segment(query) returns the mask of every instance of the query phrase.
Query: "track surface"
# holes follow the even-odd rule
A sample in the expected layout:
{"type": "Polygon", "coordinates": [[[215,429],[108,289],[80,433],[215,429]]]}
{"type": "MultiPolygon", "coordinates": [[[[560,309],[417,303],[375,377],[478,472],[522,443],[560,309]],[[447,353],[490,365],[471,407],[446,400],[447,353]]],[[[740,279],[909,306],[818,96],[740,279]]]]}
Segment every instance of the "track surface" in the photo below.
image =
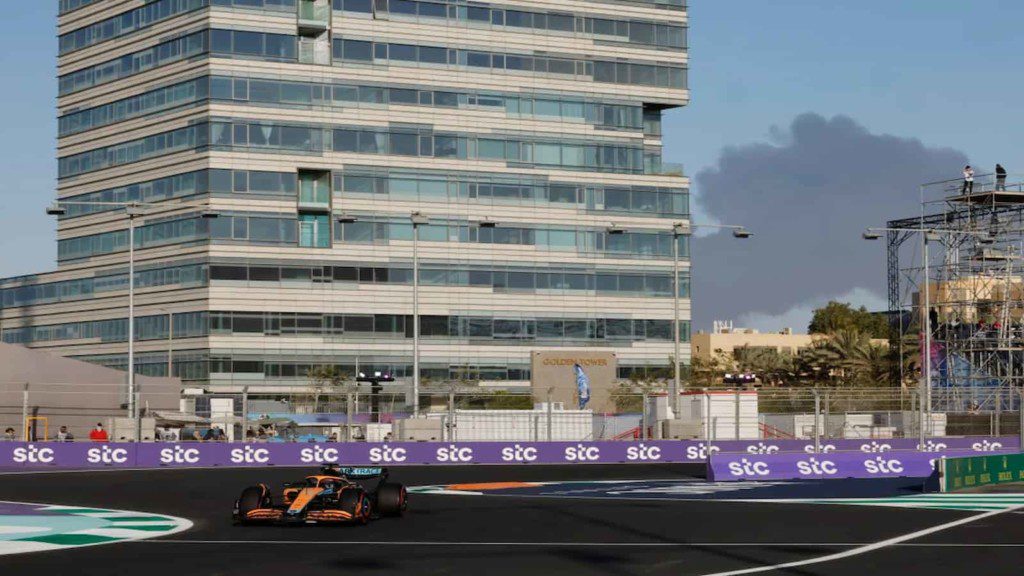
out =
{"type": "MultiPolygon", "coordinates": [[[[823,505],[664,500],[570,499],[491,496],[413,495],[406,518],[380,520],[365,527],[234,527],[230,521],[230,507],[241,488],[261,480],[274,487],[305,475],[306,469],[262,470],[226,469],[66,473],[0,476],[0,494],[8,500],[129,509],[191,518],[195,528],[166,539],[2,557],[3,574],[141,574],[146,576],[243,574],[247,575],[308,573],[410,574],[559,575],[702,575],[821,557],[972,516],[978,512],[823,505]]],[[[1012,511],[962,525],[898,545],[831,562],[778,570],[769,574],[817,575],[912,574],[971,576],[1019,574],[1024,550],[1024,514],[1012,511]]],[[[580,466],[395,468],[391,477],[410,486],[463,482],[694,478],[702,470],[689,466],[580,466]]]]}

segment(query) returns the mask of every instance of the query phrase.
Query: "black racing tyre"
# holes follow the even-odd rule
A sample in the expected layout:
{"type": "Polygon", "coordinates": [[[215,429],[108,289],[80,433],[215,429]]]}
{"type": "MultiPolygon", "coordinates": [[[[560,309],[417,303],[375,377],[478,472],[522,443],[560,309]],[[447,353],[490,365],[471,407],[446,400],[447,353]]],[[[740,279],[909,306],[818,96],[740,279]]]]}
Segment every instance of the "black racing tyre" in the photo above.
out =
{"type": "Polygon", "coordinates": [[[238,501],[238,506],[239,520],[244,523],[248,512],[265,507],[265,499],[264,488],[261,486],[252,486],[244,489],[238,501]]]}
{"type": "Polygon", "coordinates": [[[345,488],[340,495],[338,504],[340,509],[351,514],[354,521],[365,523],[364,519],[366,516],[365,512],[361,510],[357,516],[357,510],[364,496],[363,490],[358,488],[345,488]]]}
{"type": "Polygon", "coordinates": [[[394,483],[385,483],[377,490],[377,510],[383,516],[402,516],[406,510],[407,506],[407,493],[406,489],[402,484],[394,483]]]}

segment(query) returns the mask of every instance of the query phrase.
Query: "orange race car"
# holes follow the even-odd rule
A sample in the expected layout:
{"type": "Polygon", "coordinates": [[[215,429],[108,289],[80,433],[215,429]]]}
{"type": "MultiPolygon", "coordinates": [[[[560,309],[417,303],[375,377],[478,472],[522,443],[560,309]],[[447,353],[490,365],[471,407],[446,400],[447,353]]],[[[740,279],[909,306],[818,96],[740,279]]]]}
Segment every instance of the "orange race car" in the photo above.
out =
{"type": "Polygon", "coordinates": [[[319,474],[308,476],[302,482],[285,484],[280,502],[276,504],[268,487],[264,483],[246,488],[235,503],[233,514],[234,521],[239,524],[329,524],[352,523],[367,524],[370,520],[384,516],[401,516],[407,508],[407,491],[403,485],[387,481],[389,474],[386,468],[347,468],[333,464],[322,466],[319,474]]]}

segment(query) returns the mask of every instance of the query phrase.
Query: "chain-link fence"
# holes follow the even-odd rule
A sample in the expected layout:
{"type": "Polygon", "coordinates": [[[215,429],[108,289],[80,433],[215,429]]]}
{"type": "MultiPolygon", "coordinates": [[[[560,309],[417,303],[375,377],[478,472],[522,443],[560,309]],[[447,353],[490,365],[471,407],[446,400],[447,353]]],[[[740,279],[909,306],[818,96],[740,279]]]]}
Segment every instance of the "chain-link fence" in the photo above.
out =
{"type": "Polygon", "coordinates": [[[944,411],[949,395],[963,396],[963,391],[935,390],[923,401],[917,391],[897,388],[851,389],[764,388],[756,390],[685,390],[675,406],[664,391],[612,392],[607,413],[535,398],[529,391],[497,391],[476,387],[430,388],[420,393],[417,418],[405,386],[344,385],[322,389],[255,389],[241,392],[147,393],[144,389],[138,394],[139,420],[128,419],[126,390],[123,384],[77,386],[73,384],[0,384],[0,426],[6,439],[88,440],[100,427],[109,440],[251,441],[255,442],[306,441],[571,441],[661,439],[828,439],[916,438],[923,433],[928,436],[1003,435],[1020,433],[1020,390],[992,390],[985,403],[966,410],[944,411]]]}

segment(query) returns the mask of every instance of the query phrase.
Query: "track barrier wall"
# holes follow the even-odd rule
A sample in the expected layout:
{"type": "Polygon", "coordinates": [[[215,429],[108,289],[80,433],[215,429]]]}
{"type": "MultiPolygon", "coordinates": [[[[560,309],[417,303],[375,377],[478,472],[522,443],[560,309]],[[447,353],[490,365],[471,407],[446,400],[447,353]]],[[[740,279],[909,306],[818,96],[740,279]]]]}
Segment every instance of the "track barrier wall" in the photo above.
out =
{"type": "MultiPolygon", "coordinates": [[[[0,443],[0,470],[46,469],[163,468],[236,466],[309,466],[336,462],[348,465],[426,465],[612,463],[705,463],[711,454],[710,476],[719,480],[763,479],[838,476],[827,472],[802,474],[800,463],[810,457],[831,462],[844,462],[842,470],[874,477],[869,471],[860,472],[846,466],[845,461],[865,463],[872,458],[913,462],[928,462],[941,455],[956,456],[985,452],[1018,451],[1016,438],[937,438],[929,441],[924,452],[917,451],[914,442],[840,441],[819,445],[819,452],[814,454],[814,444],[805,442],[735,441],[711,445],[698,441],[497,442],[281,443],[78,443],[11,442],[0,443]],[[750,474],[733,475],[730,463],[755,463],[750,474]]],[[[905,471],[919,472],[919,468],[901,465],[905,471]]]]}
{"type": "Polygon", "coordinates": [[[1024,483],[1024,452],[1014,454],[968,455],[957,457],[948,457],[941,459],[939,467],[941,491],[948,492],[1001,484],[1024,483]]]}

